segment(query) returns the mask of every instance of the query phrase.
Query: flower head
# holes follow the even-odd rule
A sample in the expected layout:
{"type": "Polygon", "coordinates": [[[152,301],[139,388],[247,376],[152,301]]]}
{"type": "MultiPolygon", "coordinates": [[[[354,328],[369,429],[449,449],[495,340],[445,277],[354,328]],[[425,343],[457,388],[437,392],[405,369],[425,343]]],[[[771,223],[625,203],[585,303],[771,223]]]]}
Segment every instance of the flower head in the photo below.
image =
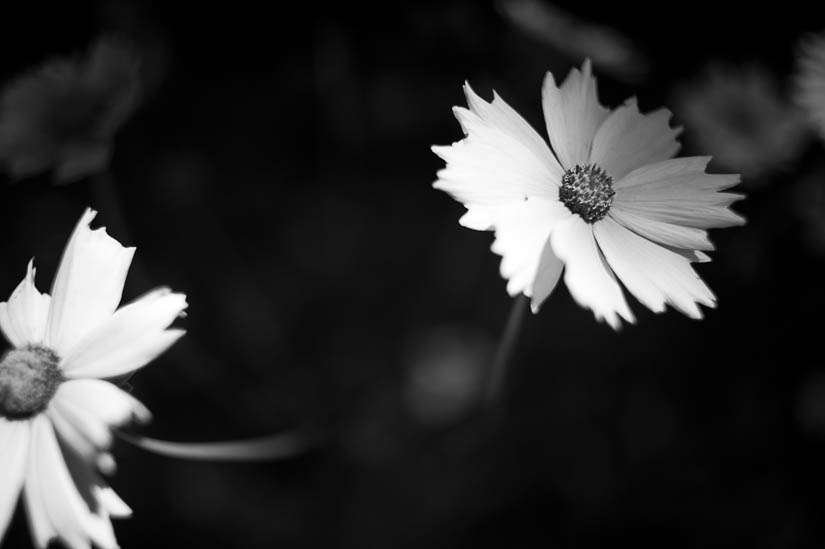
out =
{"type": "Polygon", "coordinates": [[[612,112],[599,104],[595,80],[586,60],[581,71],[574,69],[559,88],[549,72],[542,89],[543,108],[552,150],[533,128],[496,94],[488,104],[465,85],[469,108],[453,108],[466,137],[450,146],[433,147],[434,152],[447,162],[434,186],[451,194],[468,209],[459,222],[470,229],[496,231],[492,251],[502,256],[501,271],[511,295],[526,294],[535,313],[562,276],[574,299],[617,330],[622,320],[635,321],[616,278],[649,309],[660,313],[669,304],[694,319],[703,317],[698,304],[714,307],[715,297],[690,264],[710,260],[705,251],[713,250],[706,229],[741,224],[745,221],[728,207],[741,195],[719,192],[739,183],[739,176],[706,174],[707,157],[670,159],[678,151],[677,130],[669,126],[670,113],[665,108],[643,115],[632,98],[612,112]]]}
{"type": "Polygon", "coordinates": [[[811,124],[818,133],[820,138],[825,140],[825,32],[817,35],[806,36],[799,47],[795,80],[795,100],[805,113],[811,124]]]}
{"type": "Polygon", "coordinates": [[[742,67],[711,66],[700,79],[681,88],[674,96],[674,111],[689,128],[689,135],[702,151],[713,155],[714,160],[719,166],[741,172],[748,182],[781,168],[791,162],[801,151],[806,139],[806,128],[800,112],[780,94],[777,83],[772,75],[760,65],[753,64],[742,67]]]}
{"type": "Polygon", "coordinates": [[[13,177],[22,178],[53,169],[56,183],[68,183],[107,168],[111,154],[113,135],[137,107],[140,94],[139,61],[135,50],[122,40],[107,37],[97,41],[83,58],[62,58],[48,61],[32,71],[19,77],[8,85],[0,98],[0,161],[13,177]]]}
{"type": "Polygon", "coordinates": [[[7,302],[0,303],[0,328],[13,347],[0,362],[0,538],[7,526],[22,489],[35,544],[44,549],[53,538],[73,549],[88,548],[91,542],[105,549],[117,547],[110,519],[129,515],[131,510],[102,479],[101,472],[112,472],[115,463],[109,452],[112,428],[134,419],[148,420],[150,414],[141,403],[106,379],[132,372],[154,359],[185,333],[181,330],[167,328],[186,308],[185,295],[160,288],[118,309],[124,283],[135,249],[123,247],[102,229],[89,229],[96,212],[87,209],[70,238],[52,288],[52,295],[40,293],[35,286],[35,269],[30,261],[26,275],[7,302]]]}

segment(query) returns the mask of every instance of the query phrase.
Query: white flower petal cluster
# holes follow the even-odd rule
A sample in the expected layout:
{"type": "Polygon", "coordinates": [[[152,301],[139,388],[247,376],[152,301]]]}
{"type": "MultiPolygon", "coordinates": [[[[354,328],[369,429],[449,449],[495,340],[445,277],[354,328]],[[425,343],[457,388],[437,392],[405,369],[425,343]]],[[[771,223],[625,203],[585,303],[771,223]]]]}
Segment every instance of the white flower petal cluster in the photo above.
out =
{"type": "Polygon", "coordinates": [[[124,247],[102,229],[91,230],[90,224],[97,212],[87,209],[70,238],[54,282],[51,296],[39,292],[35,286],[35,270],[30,262],[26,276],[7,301],[0,304],[0,329],[15,349],[6,354],[0,372],[0,537],[7,527],[22,490],[35,544],[44,549],[55,538],[72,549],[85,549],[94,544],[105,549],[118,547],[109,518],[130,516],[130,508],[105,483],[99,471],[111,471],[115,464],[108,451],[112,442],[111,428],[134,420],[149,420],[149,413],[139,401],[106,379],[132,372],[156,358],[186,332],[168,327],[187,307],[185,295],[160,288],[118,309],[124,284],[135,249],[124,247]],[[59,376],[42,411],[18,417],[8,415],[12,402],[31,400],[30,386],[47,379],[37,375],[45,368],[55,368],[59,376]]]}
{"type": "Polygon", "coordinates": [[[611,112],[598,102],[596,83],[587,60],[581,70],[574,69],[560,87],[548,72],[541,94],[550,145],[519,115],[494,92],[493,102],[486,102],[465,85],[468,108],[453,108],[466,137],[452,145],[432,148],[446,163],[433,186],[450,194],[468,208],[460,223],[475,230],[495,230],[493,251],[502,256],[501,271],[511,295],[526,294],[535,313],[562,277],[574,299],[617,330],[623,320],[635,322],[618,281],[649,309],[660,313],[669,304],[694,319],[703,317],[698,304],[714,307],[715,297],[690,264],[710,260],[705,252],[713,249],[706,229],[743,224],[743,218],[728,208],[741,195],[721,192],[739,183],[739,175],[706,174],[707,157],[672,158],[678,150],[679,129],[669,127],[670,112],[664,108],[642,115],[633,98],[611,112]]]}

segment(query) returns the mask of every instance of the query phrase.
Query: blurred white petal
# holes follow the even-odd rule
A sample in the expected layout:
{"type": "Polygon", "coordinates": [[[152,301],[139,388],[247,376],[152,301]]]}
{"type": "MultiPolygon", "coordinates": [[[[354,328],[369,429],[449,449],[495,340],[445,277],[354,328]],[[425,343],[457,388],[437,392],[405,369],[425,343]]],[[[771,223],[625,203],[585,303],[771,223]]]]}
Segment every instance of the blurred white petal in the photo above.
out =
{"type": "Polygon", "coordinates": [[[25,476],[26,466],[28,456],[30,432],[30,421],[9,421],[4,418],[0,417],[0,541],[2,541],[5,532],[12,517],[18,501],[25,476]]]}
{"type": "Polygon", "coordinates": [[[61,410],[67,408],[82,411],[97,422],[101,423],[102,427],[94,429],[96,430],[123,425],[136,419],[143,422],[147,421],[150,416],[148,410],[138,401],[128,393],[107,381],[96,379],[70,379],[61,385],[51,403],[61,410]]]}
{"type": "Polygon", "coordinates": [[[520,29],[530,36],[551,46],[577,62],[585,58],[590,58],[599,69],[621,79],[628,81],[638,81],[647,71],[647,62],[641,53],[628,38],[614,29],[584,20],[548,1],[536,0],[499,0],[497,4],[505,16],[520,29]]]}
{"type": "Polygon", "coordinates": [[[694,81],[677,87],[672,103],[675,112],[686,127],[686,135],[699,151],[713,156],[715,164],[724,169],[742,173],[745,185],[756,186],[766,181],[764,176],[789,167],[794,159],[802,152],[807,139],[807,133],[802,114],[781,94],[779,82],[768,70],[756,63],[743,66],[726,66],[712,65],[694,81]]]}

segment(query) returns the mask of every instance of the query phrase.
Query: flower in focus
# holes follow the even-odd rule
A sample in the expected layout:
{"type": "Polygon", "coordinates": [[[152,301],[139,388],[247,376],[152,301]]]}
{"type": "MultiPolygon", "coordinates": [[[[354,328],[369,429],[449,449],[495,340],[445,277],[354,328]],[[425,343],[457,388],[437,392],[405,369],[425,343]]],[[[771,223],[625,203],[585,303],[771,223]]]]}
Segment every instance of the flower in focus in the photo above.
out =
{"type": "Polygon", "coordinates": [[[97,212],[86,210],[67,245],[50,295],[40,293],[35,286],[35,271],[30,261],[26,276],[6,302],[0,303],[0,329],[14,347],[0,360],[0,537],[6,529],[21,491],[36,546],[44,549],[53,538],[73,549],[88,548],[91,542],[105,549],[117,547],[110,519],[128,516],[132,511],[102,479],[101,473],[113,472],[114,460],[108,452],[112,441],[111,428],[133,420],[149,420],[149,412],[133,397],[105,379],[128,374],[150,362],[185,333],[180,329],[166,329],[186,308],[185,296],[165,289],[156,290],[118,309],[125,280],[135,249],[123,247],[102,229],[91,230],[89,225],[97,212]]]}
{"type": "Polygon", "coordinates": [[[753,182],[757,178],[789,164],[801,151],[806,139],[806,129],[801,113],[780,95],[777,83],[770,73],[756,64],[743,67],[731,67],[711,66],[701,79],[678,90],[674,97],[674,110],[689,129],[688,134],[702,151],[710,154],[722,168],[739,171],[746,180],[753,182]]]}
{"type": "Polygon", "coordinates": [[[825,33],[806,37],[800,44],[797,62],[796,77],[795,101],[805,113],[811,124],[817,131],[821,139],[825,140],[825,33]]]}
{"type": "Polygon", "coordinates": [[[97,41],[83,58],[63,58],[49,61],[12,81],[0,96],[0,162],[13,177],[19,179],[52,169],[55,182],[68,183],[106,169],[112,152],[112,139],[118,129],[137,107],[140,94],[139,61],[134,49],[121,40],[108,37],[97,41]]]}
{"type": "Polygon", "coordinates": [[[447,162],[434,185],[464,204],[468,210],[459,222],[470,229],[496,231],[492,250],[503,257],[500,270],[510,295],[526,294],[535,313],[554,288],[562,274],[573,299],[618,330],[622,319],[635,322],[616,277],[649,309],[662,313],[667,303],[694,319],[703,317],[698,303],[713,308],[716,298],[693,269],[691,263],[709,261],[706,251],[714,249],[705,230],[745,223],[729,206],[742,196],[721,191],[737,184],[740,176],[705,173],[709,157],[670,158],[678,151],[677,130],[669,126],[670,112],[665,109],[642,115],[633,98],[611,112],[598,102],[596,84],[587,60],[581,71],[574,69],[559,88],[548,72],[542,91],[544,113],[552,151],[538,133],[494,92],[493,102],[485,102],[465,84],[468,108],[453,108],[466,137],[450,146],[433,147],[434,152],[447,162]]]}

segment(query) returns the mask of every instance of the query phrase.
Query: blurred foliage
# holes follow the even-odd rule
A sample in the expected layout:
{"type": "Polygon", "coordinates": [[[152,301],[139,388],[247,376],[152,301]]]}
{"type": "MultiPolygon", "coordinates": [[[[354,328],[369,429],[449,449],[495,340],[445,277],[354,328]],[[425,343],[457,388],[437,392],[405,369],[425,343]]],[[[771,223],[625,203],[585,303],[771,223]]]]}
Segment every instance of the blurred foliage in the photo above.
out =
{"type": "MultiPolygon", "coordinates": [[[[136,274],[127,281],[126,299],[163,283],[188,294],[187,337],[131,380],[135,393],[156,416],[146,435],[175,440],[226,439],[305,427],[323,434],[323,442],[305,456],[284,462],[255,465],[191,463],[151,455],[121,443],[113,485],[136,513],[115,526],[122,547],[303,547],[597,547],[624,542],[639,547],[808,547],[825,541],[823,366],[815,351],[821,328],[824,265],[823,145],[805,140],[793,161],[753,188],[738,208],[749,220],[747,227],[710,234],[719,249],[699,271],[719,297],[719,307],[699,323],[672,312],[657,316],[636,305],[638,324],[617,333],[595,322],[560,286],[538,315],[527,318],[511,368],[506,401],[493,417],[477,408],[478,371],[504,323],[510,303],[487,235],[465,230],[454,223],[462,207],[429,187],[441,163],[428,148],[461,137],[449,108],[462,102],[461,84],[466,78],[486,98],[494,88],[536,127],[543,127],[537,91],[545,70],[564,75],[584,49],[538,38],[506,13],[507,2],[456,0],[393,4],[279,4],[275,16],[258,4],[218,5],[103,0],[62,4],[18,3],[5,9],[0,72],[7,81],[50,58],[84,50],[102,33],[121,33],[141,48],[146,97],[116,135],[110,173],[56,188],[46,173],[0,187],[4,214],[0,288],[13,289],[34,254],[40,281],[51,280],[69,230],[87,203],[102,210],[98,218],[118,238],[138,246],[136,274]]],[[[789,77],[798,35],[825,25],[797,9],[720,12],[718,3],[694,2],[647,13],[625,3],[552,4],[589,32],[602,27],[630,40],[644,63],[643,77],[633,83],[596,67],[603,99],[611,105],[637,94],[644,111],[664,104],[712,63],[759,63],[781,83],[789,77]]],[[[21,512],[7,538],[8,548],[30,543],[21,512]]],[[[683,154],[714,154],[689,142],[683,154]]]]}

